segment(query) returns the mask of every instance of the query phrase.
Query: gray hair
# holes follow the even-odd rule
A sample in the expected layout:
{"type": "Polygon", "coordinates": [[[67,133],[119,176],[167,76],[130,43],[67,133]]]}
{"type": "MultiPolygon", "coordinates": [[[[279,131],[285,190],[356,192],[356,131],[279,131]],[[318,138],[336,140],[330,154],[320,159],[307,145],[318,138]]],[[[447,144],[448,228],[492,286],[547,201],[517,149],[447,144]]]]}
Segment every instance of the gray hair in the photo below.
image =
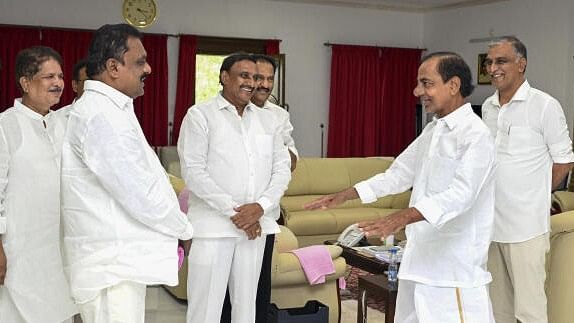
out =
{"type": "Polygon", "coordinates": [[[527,51],[525,46],[517,37],[513,36],[503,36],[489,43],[488,48],[491,48],[499,45],[503,43],[510,43],[515,52],[515,53],[519,58],[523,58],[527,60],[527,51]]]}

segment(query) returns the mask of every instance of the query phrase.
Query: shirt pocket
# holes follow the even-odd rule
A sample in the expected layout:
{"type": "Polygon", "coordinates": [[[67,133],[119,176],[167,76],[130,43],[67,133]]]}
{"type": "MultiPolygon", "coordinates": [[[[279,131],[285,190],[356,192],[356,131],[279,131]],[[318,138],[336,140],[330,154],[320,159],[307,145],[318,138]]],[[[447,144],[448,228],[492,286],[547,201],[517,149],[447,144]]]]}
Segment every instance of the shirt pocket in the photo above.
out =
{"type": "Polygon", "coordinates": [[[429,192],[434,193],[438,193],[442,192],[446,190],[453,180],[457,169],[459,165],[460,161],[455,159],[450,158],[446,157],[436,156],[430,160],[428,182],[427,186],[429,192]]]}
{"type": "Polygon", "coordinates": [[[273,154],[273,136],[269,135],[256,135],[255,139],[256,149],[258,156],[265,158],[271,158],[273,154]]]}
{"type": "Polygon", "coordinates": [[[509,128],[508,137],[508,145],[507,150],[510,155],[515,156],[528,155],[532,153],[532,147],[536,140],[536,135],[534,131],[529,127],[513,126],[509,128]]]}

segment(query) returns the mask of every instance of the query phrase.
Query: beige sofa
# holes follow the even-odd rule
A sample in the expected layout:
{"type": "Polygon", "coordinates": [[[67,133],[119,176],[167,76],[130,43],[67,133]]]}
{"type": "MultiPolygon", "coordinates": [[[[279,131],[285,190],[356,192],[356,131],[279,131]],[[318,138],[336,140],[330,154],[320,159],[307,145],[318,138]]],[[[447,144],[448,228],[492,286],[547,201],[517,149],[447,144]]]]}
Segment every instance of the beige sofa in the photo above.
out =
{"type": "Polygon", "coordinates": [[[550,252],[547,258],[547,273],[546,289],[548,300],[548,306],[549,322],[554,323],[569,323],[574,322],[574,276],[571,271],[574,266],[574,211],[571,211],[551,216],[551,225],[550,252]]]}
{"type": "Polygon", "coordinates": [[[325,240],[336,239],[343,230],[350,225],[357,222],[377,219],[388,215],[401,209],[407,208],[410,197],[410,191],[382,198],[374,203],[366,204],[361,204],[360,200],[349,201],[334,209],[308,211],[303,209],[304,204],[324,195],[334,193],[345,189],[376,174],[384,172],[392,163],[392,159],[386,158],[301,158],[298,162],[287,191],[281,201],[284,223],[298,238],[300,246],[306,246],[316,244],[322,244],[325,240]]]}

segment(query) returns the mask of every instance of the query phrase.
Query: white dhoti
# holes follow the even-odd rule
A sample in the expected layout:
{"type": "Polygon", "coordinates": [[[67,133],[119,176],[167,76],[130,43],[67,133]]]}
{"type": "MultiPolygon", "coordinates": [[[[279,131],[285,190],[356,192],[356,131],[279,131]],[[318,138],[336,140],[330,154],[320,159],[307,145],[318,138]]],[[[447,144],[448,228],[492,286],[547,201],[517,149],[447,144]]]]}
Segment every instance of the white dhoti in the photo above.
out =
{"type": "Polygon", "coordinates": [[[127,281],[121,283],[102,290],[95,299],[82,304],[78,304],[83,323],[144,323],[145,311],[145,307],[146,285],[127,281]]]}
{"type": "Polygon", "coordinates": [[[229,287],[230,298],[232,306],[231,323],[253,323],[255,319],[255,304],[258,282],[265,243],[265,235],[253,240],[248,240],[244,238],[194,238],[188,259],[188,281],[187,286],[188,298],[187,323],[219,322],[227,287],[229,287]]]}
{"type": "Polygon", "coordinates": [[[488,293],[487,286],[483,286],[471,288],[438,287],[430,286],[406,280],[401,280],[399,284],[395,317],[394,323],[495,323],[488,293]]]}

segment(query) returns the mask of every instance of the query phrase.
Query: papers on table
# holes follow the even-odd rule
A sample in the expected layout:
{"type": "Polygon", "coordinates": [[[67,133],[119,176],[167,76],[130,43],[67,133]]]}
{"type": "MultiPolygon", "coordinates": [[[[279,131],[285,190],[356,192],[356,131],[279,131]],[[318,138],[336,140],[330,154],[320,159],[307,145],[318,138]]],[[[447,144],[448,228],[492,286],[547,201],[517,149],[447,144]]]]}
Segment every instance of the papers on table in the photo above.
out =
{"type": "MultiPolygon", "coordinates": [[[[373,257],[381,261],[389,263],[390,257],[390,251],[391,246],[365,246],[361,247],[353,247],[357,252],[368,257],[373,257]]],[[[397,262],[400,262],[402,258],[403,250],[399,245],[394,247],[398,249],[397,254],[397,262]]]]}

